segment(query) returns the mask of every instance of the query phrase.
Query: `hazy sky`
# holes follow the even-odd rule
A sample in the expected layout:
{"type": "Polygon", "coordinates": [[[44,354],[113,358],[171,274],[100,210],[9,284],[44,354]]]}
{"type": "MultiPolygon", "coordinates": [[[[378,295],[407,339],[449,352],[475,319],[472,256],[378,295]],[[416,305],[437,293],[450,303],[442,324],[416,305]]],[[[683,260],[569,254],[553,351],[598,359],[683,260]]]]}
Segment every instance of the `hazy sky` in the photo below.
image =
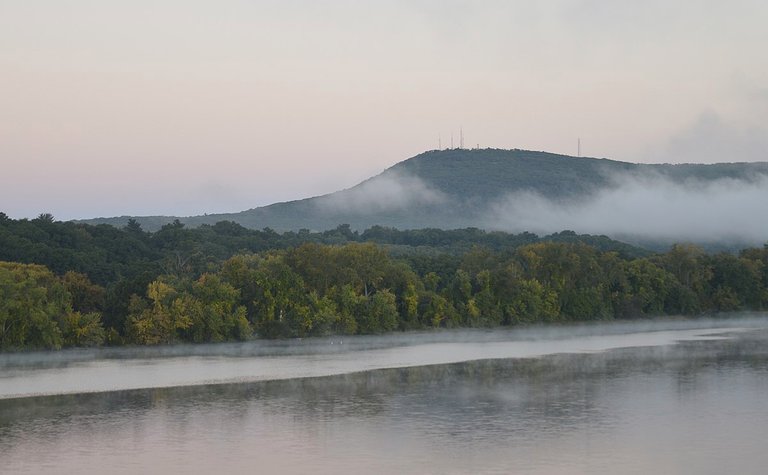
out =
{"type": "Polygon", "coordinates": [[[50,212],[60,219],[128,214],[195,214],[236,210],[333,191],[349,186],[401,160],[437,146],[439,133],[445,146],[463,126],[467,145],[530,149],[575,154],[577,137],[581,137],[583,155],[647,162],[768,161],[768,1],[602,1],[590,0],[516,1],[406,0],[401,1],[109,0],[0,0],[0,210],[16,218],[50,212]]]}

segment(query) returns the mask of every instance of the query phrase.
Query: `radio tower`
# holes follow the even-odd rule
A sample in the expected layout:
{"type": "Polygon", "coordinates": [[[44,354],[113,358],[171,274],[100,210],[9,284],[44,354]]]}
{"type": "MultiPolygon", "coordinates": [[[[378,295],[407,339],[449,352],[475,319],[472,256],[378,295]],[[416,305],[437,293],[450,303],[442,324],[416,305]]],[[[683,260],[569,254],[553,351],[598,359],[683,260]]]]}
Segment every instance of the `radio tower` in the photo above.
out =
{"type": "Polygon", "coordinates": [[[460,128],[460,149],[463,149],[464,147],[463,129],[464,128],[460,128]]]}
{"type": "Polygon", "coordinates": [[[577,141],[577,157],[580,157],[581,155],[581,151],[580,138],[578,138],[577,141]]]}

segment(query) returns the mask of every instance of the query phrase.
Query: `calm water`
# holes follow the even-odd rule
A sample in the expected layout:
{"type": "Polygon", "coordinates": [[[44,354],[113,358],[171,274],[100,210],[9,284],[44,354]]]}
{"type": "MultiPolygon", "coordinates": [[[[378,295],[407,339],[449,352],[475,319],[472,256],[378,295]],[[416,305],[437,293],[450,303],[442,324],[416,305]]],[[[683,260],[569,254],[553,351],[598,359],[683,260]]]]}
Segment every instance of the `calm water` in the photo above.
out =
{"type": "Polygon", "coordinates": [[[653,473],[766,473],[768,462],[768,320],[733,321],[639,326],[578,327],[546,331],[447,333],[388,337],[158,349],[14,355],[0,357],[0,473],[653,473]]]}

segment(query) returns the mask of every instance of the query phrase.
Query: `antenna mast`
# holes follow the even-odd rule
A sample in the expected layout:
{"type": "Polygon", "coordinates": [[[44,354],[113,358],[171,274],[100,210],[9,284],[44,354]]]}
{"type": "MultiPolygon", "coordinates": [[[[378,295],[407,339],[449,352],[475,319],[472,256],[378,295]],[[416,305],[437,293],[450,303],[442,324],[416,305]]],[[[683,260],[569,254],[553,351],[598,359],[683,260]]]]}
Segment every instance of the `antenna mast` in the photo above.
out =
{"type": "Polygon", "coordinates": [[[460,149],[463,149],[464,147],[464,141],[463,132],[463,128],[460,128],[460,149]]]}
{"type": "Polygon", "coordinates": [[[580,138],[578,138],[577,141],[577,157],[581,157],[581,147],[580,138]]]}
{"type": "Polygon", "coordinates": [[[451,132],[451,149],[455,148],[454,147],[453,132],[451,132]]]}

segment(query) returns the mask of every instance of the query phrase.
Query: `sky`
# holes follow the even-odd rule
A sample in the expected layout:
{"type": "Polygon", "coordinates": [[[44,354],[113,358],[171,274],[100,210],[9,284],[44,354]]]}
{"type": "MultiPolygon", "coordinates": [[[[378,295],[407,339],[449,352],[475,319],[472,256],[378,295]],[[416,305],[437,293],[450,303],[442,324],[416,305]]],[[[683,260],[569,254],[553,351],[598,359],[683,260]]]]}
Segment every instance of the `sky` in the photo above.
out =
{"type": "Polygon", "coordinates": [[[0,0],[0,210],[17,219],[48,212],[61,219],[124,215],[189,215],[234,211],[331,192],[348,187],[418,153],[457,142],[461,128],[467,146],[532,149],[575,155],[580,137],[582,155],[637,162],[767,161],[768,151],[768,3],[762,0],[636,1],[559,0],[541,1],[392,0],[388,1],[230,0],[0,0]]]}

